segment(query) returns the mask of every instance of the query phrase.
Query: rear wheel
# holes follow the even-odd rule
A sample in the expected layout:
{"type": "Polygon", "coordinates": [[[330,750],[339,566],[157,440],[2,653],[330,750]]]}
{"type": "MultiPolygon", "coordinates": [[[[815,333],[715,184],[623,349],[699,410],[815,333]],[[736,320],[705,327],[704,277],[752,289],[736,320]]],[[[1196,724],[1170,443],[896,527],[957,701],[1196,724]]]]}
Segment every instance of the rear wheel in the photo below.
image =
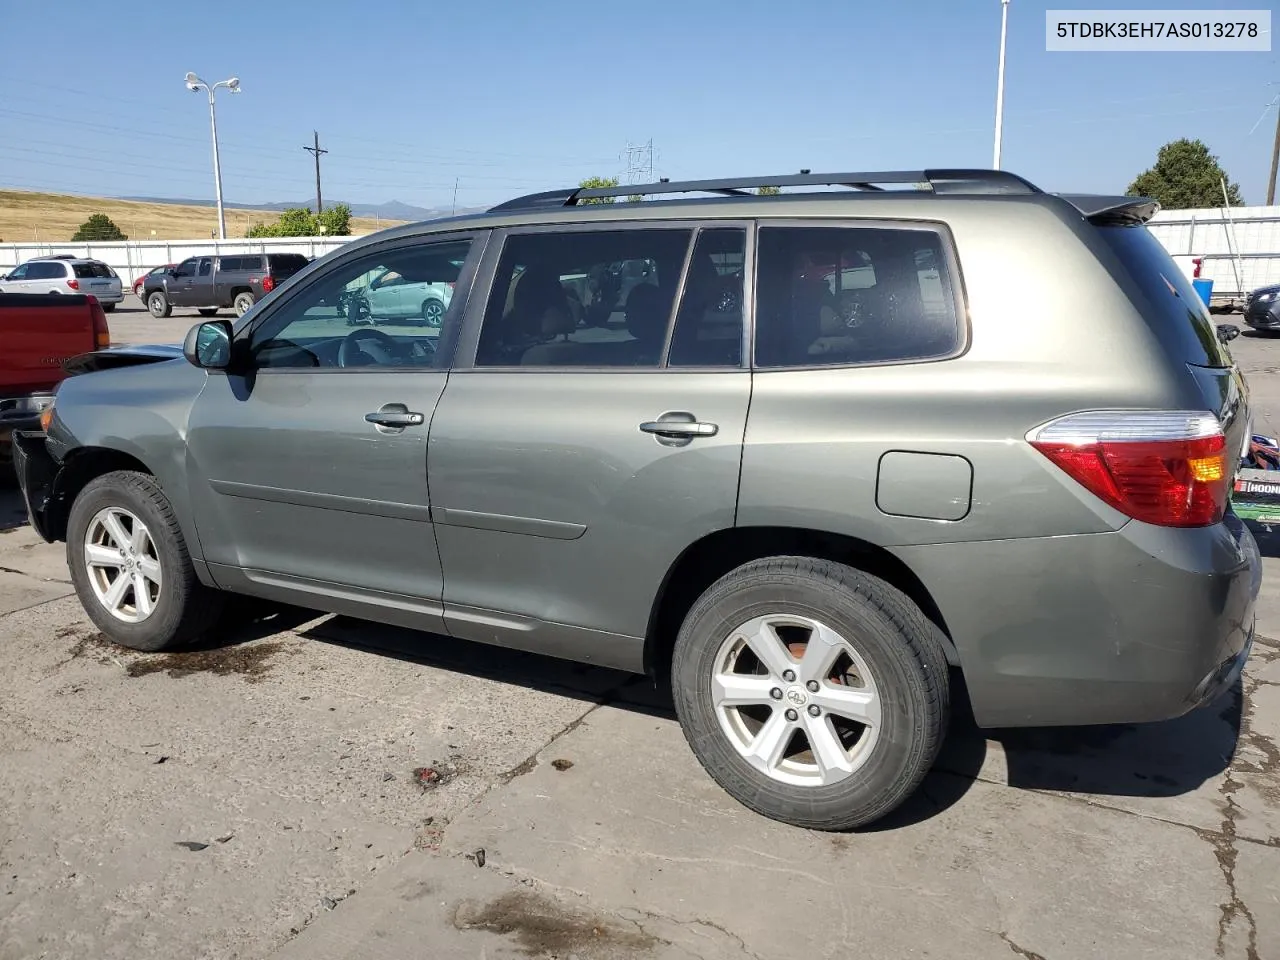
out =
{"type": "Polygon", "coordinates": [[[216,624],[222,605],[223,595],[202,585],[196,577],[182,533],[167,498],[150,476],[133,471],[116,471],[92,480],[73,502],[67,529],[67,559],[76,591],[87,614],[107,637],[122,645],[147,652],[168,649],[196,640],[216,624]]]}
{"type": "Polygon", "coordinates": [[[906,596],[884,581],[841,564],[801,557],[776,557],[746,564],[719,580],[693,605],[680,631],[673,656],[672,687],[677,712],[690,746],[708,773],[738,801],[767,817],[811,829],[842,830],[869,824],[893,810],[915,790],[938,755],[949,713],[948,665],[930,623],[906,596]]]}
{"type": "Polygon", "coordinates": [[[172,313],[172,305],[166,295],[160,291],[154,291],[147,297],[147,307],[152,316],[156,318],[168,318],[172,313]]]}
{"type": "Polygon", "coordinates": [[[199,308],[197,312],[203,317],[214,317],[218,312],[218,308],[214,307],[215,308],[199,308]]]}
{"type": "Polygon", "coordinates": [[[245,291],[236,295],[233,302],[234,309],[238,317],[243,315],[255,304],[255,297],[251,292],[245,291]]]}

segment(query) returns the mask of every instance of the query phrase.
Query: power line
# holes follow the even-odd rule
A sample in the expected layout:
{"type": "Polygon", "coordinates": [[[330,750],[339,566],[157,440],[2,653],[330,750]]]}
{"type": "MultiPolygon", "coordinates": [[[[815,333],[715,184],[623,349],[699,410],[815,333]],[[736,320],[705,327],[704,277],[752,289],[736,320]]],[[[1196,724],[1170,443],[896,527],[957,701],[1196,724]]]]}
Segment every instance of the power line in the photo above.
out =
{"type": "Polygon", "coordinates": [[[319,144],[318,136],[318,132],[313,130],[313,146],[303,146],[304,150],[313,154],[315,161],[316,193],[316,214],[318,217],[323,210],[322,204],[321,187],[320,156],[329,152],[327,149],[322,149],[319,144]]]}

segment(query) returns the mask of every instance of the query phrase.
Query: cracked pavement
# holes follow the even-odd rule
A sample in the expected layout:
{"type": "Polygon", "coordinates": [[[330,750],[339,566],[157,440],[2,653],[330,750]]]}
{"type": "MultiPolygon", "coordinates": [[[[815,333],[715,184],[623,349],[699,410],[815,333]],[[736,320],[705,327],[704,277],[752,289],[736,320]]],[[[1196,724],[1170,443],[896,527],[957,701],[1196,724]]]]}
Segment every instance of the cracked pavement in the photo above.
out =
{"type": "MultiPolygon", "coordinates": [[[[958,718],[943,756],[918,795],[887,821],[856,835],[813,834],[764,820],[735,804],[698,768],[665,702],[638,677],[295,610],[246,604],[217,647],[180,655],[142,655],[103,643],[72,597],[61,546],[42,544],[22,522],[15,495],[0,490],[0,959],[178,957],[253,960],[355,960],[359,958],[795,958],[1204,958],[1280,958],[1280,559],[1266,559],[1256,643],[1242,686],[1185,718],[1148,726],[980,732],[958,718]],[[437,770],[438,782],[415,775],[424,766],[437,770]]],[[[1261,430],[1280,420],[1280,342],[1240,338],[1231,348],[1249,371],[1261,430]]]]}

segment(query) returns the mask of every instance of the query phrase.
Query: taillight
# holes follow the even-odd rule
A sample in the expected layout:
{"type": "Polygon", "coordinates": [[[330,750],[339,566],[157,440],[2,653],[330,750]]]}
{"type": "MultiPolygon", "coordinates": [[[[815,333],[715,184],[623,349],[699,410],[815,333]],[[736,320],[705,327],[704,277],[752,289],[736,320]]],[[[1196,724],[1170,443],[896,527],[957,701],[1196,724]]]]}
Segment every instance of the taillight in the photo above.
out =
{"type": "Polygon", "coordinates": [[[97,298],[92,295],[87,295],[90,306],[95,349],[104,349],[110,346],[110,334],[105,312],[97,298]]]}
{"type": "Polygon", "coordinates": [[[74,290],[78,290],[80,285],[77,279],[72,278],[72,279],[67,280],[67,284],[70,289],[74,290]]]}
{"type": "Polygon", "coordinates": [[[1190,527],[1212,525],[1223,518],[1228,500],[1232,469],[1221,424],[1212,413],[1192,411],[1105,411],[1069,415],[1032,431],[1027,438],[1032,445],[1076,481],[1110,505],[1134,519],[1161,526],[1190,527]]]}
{"type": "Polygon", "coordinates": [[[267,275],[262,280],[262,288],[265,294],[272,291],[276,284],[274,277],[267,275]]]}

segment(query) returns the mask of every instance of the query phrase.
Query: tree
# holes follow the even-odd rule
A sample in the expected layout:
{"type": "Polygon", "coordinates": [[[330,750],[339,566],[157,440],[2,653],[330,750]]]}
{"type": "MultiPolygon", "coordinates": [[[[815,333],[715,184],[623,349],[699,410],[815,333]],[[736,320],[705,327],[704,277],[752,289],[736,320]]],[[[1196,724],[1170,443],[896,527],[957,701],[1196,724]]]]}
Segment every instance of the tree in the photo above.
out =
{"type": "MultiPolygon", "coordinates": [[[[610,188],[619,186],[619,180],[615,177],[606,178],[598,177],[590,177],[580,182],[579,187],[583,189],[591,189],[610,188]]],[[[600,198],[589,198],[579,202],[587,204],[615,203],[615,197],[602,197],[600,198]]]]}
{"type": "Polygon", "coordinates": [[[1238,185],[1227,177],[1218,160],[1202,141],[1183,138],[1168,143],[1160,148],[1155,165],[1138,176],[1128,187],[1127,195],[1150,197],[1159,201],[1162,207],[1168,209],[1185,209],[1221,207],[1224,201],[1220,177],[1226,180],[1229,206],[1244,205],[1238,185]]]}
{"type": "Polygon", "coordinates": [[[97,213],[92,215],[78,229],[70,240],[74,242],[105,241],[121,241],[129,239],[106,214],[97,213]]]}
{"type": "Polygon", "coordinates": [[[319,225],[324,227],[324,234],[328,236],[350,236],[350,228],[351,210],[347,204],[343,203],[332,206],[318,216],[319,225]]]}
{"type": "Polygon", "coordinates": [[[779,195],[781,192],[780,186],[764,185],[757,188],[756,193],[761,196],[772,196],[779,195]]]}
{"type": "Polygon", "coordinates": [[[327,236],[350,236],[351,209],[345,204],[338,204],[315,216],[308,207],[285,209],[275,223],[255,223],[245,236],[252,238],[317,236],[323,232],[327,236]]]}

